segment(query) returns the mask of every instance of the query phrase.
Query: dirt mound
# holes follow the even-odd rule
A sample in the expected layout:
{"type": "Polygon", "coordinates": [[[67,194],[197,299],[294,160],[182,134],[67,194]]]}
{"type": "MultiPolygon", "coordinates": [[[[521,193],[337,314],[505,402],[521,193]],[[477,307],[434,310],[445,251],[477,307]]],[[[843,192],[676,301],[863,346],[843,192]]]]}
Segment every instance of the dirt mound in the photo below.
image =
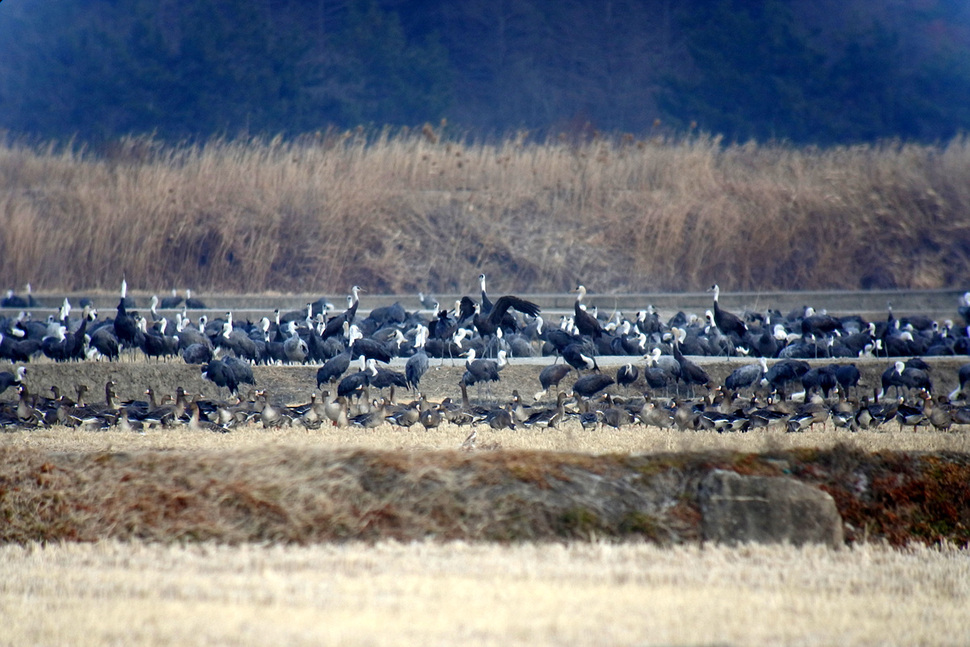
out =
{"type": "Polygon", "coordinates": [[[785,474],[831,493],[844,520],[847,542],[884,539],[893,544],[948,541],[962,546],[970,542],[970,456],[958,455],[869,454],[839,446],[833,449],[764,454],[706,453],[641,456],[601,456],[540,452],[436,452],[314,451],[267,447],[258,450],[211,452],[55,453],[24,448],[0,448],[0,542],[124,540],[311,543],[320,541],[435,538],[487,541],[638,538],[665,544],[693,542],[700,538],[699,482],[715,468],[749,475],[776,476],[785,474]]]}

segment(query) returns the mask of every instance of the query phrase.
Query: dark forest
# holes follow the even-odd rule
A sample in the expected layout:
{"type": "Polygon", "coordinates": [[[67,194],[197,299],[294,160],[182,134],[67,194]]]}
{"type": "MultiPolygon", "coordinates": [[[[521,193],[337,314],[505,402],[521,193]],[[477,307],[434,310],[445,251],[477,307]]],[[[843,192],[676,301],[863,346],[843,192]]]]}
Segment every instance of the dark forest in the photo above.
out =
{"type": "Polygon", "coordinates": [[[32,2],[9,0],[0,6],[0,129],[17,138],[101,141],[131,134],[150,134],[169,142],[194,141],[214,136],[297,135],[331,129],[438,126],[445,120],[454,136],[485,139],[527,129],[535,137],[587,137],[596,132],[644,134],[698,131],[721,134],[728,143],[753,140],[825,145],[893,139],[922,142],[944,142],[970,126],[970,5],[964,2],[917,0],[888,3],[854,0],[813,2],[720,0],[711,1],[448,0],[51,0],[32,2]]]}

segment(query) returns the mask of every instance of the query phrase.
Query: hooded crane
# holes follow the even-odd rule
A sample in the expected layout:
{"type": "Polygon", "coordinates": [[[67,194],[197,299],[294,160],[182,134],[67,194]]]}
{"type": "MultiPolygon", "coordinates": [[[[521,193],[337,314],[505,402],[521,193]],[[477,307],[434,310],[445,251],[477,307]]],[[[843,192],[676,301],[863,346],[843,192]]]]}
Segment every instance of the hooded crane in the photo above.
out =
{"type": "Polygon", "coordinates": [[[228,388],[231,394],[235,395],[238,391],[238,385],[233,371],[221,360],[217,359],[201,366],[201,371],[204,378],[212,382],[218,386],[228,388]]]}
{"type": "Polygon", "coordinates": [[[347,398],[352,396],[358,399],[364,394],[365,390],[370,384],[371,379],[377,376],[376,362],[372,359],[368,360],[365,356],[361,355],[356,359],[359,362],[360,370],[343,378],[338,385],[337,393],[338,397],[347,398]]]}
{"type": "Polygon", "coordinates": [[[335,335],[343,333],[345,323],[352,324],[355,318],[359,303],[359,292],[364,291],[358,286],[354,285],[351,289],[351,294],[348,298],[348,308],[342,313],[330,319],[321,334],[322,339],[324,340],[335,335]]]}
{"type": "Polygon", "coordinates": [[[292,363],[306,363],[309,350],[307,342],[302,339],[298,332],[296,322],[290,321],[287,325],[289,336],[283,343],[283,350],[288,361],[292,363]]]}
{"type": "Polygon", "coordinates": [[[616,381],[618,385],[626,387],[635,383],[639,377],[639,371],[637,367],[630,363],[628,363],[617,369],[616,376],[616,381]]]}
{"type": "Polygon", "coordinates": [[[186,289],[185,307],[189,309],[207,309],[207,305],[199,299],[192,297],[192,293],[191,289],[186,289]]]}
{"type": "Polygon", "coordinates": [[[502,350],[498,351],[498,360],[476,359],[476,353],[474,349],[468,350],[468,358],[466,362],[466,369],[459,383],[462,387],[476,384],[480,384],[500,381],[499,371],[507,364],[506,359],[506,351],[502,350]]]}
{"type": "Polygon", "coordinates": [[[534,399],[537,401],[544,397],[548,392],[550,388],[557,387],[562,380],[568,375],[571,370],[570,366],[566,364],[550,364],[542,369],[539,375],[539,380],[542,387],[541,391],[535,394],[534,399]]]}
{"type": "Polygon", "coordinates": [[[466,370],[461,381],[467,385],[472,385],[477,383],[498,381],[500,379],[499,374],[500,369],[506,365],[506,353],[503,349],[498,352],[498,361],[479,358],[476,358],[476,350],[473,348],[468,351],[468,357],[466,361],[466,370]]]}
{"type": "Polygon", "coordinates": [[[588,292],[584,285],[578,285],[575,291],[577,295],[574,305],[574,323],[580,334],[599,339],[603,333],[602,328],[597,318],[587,312],[583,306],[582,301],[588,292]]]}
{"type": "Polygon", "coordinates": [[[113,324],[115,335],[121,344],[131,347],[135,347],[140,346],[139,341],[139,330],[134,317],[128,313],[126,304],[127,294],[127,280],[123,278],[121,285],[120,298],[113,324]]]}
{"type": "Polygon", "coordinates": [[[744,339],[747,329],[743,321],[736,315],[728,311],[721,309],[719,305],[719,286],[715,284],[709,289],[713,293],[714,317],[714,321],[718,329],[724,334],[736,337],[736,342],[744,339]]]}
{"type": "Polygon", "coordinates": [[[171,291],[171,296],[162,298],[160,301],[160,307],[163,309],[177,309],[182,303],[183,299],[178,294],[177,289],[173,288],[171,291]]]}
{"type": "Polygon", "coordinates": [[[658,389],[662,388],[666,390],[672,382],[675,383],[679,380],[681,371],[680,364],[672,355],[663,355],[661,349],[655,347],[649,354],[643,357],[648,362],[644,370],[644,375],[645,379],[652,389],[658,389]]]}
{"type": "Polygon", "coordinates": [[[489,315],[493,307],[493,304],[487,295],[486,290],[486,277],[483,272],[479,277],[481,296],[481,312],[485,315],[489,315]]]}
{"type": "Polygon", "coordinates": [[[487,314],[483,304],[475,315],[473,321],[481,336],[486,337],[494,335],[501,325],[509,309],[513,309],[533,317],[538,316],[541,310],[537,304],[513,295],[505,295],[498,299],[487,314]]]}
{"type": "Polygon", "coordinates": [[[365,338],[363,334],[356,325],[350,325],[348,331],[349,348],[353,357],[364,356],[368,359],[373,359],[386,363],[391,362],[392,356],[386,345],[371,338],[365,338]]]}
{"type": "Polygon", "coordinates": [[[416,332],[414,344],[415,352],[407,361],[405,367],[405,374],[408,388],[413,391],[417,391],[421,378],[428,369],[429,363],[429,359],[424,347],[428,337],[429,331],[425,326],[419,325],[416,332]]]}
{"type": "Polygon", "coordinates": [[[348,370],[351,360],[351,354],[349,349],[348,349],[327,361],[317,372],[317,388],[319,389],[323,384],[336,381],[339,378],[348,370]]]}
{"type": "Polygon", "coordinates": [[[614,378],[602,373],[594,373],[579,378],[574,384],[572,390],[574,394],[587,399],[591,398],[597,394],[615,383],[614,378]]]}
{"type": "Polygon", "coordinates": [[[729,374],[726,379],[724,385],[729,391],[740,391],[744,389],[753,387],[763,379],[767,371],[766,358],[760,357],[757,363],[747,364],[736,369],[729,374]]]}
{"type": "Polygon", "coordinates": [[[710,378],[706,372],[699,366],[686,358],[681,351],[680,346],[686,337],[686,331],[683,329],[676,328],[672,330],[675,336],[673,347],[673,354],[675,358],[680,365],[681,373],[681,379],[693,393],[693,385],[710,386],[710,378]]]}
{"type": "Polygon", "coordinates": [[[772,365],[766,373],[765,378],[773,390],[779,394],[783,401],[786,396],[786,389],[792,383],[799,379],[810,369],[810,365],[805,361],[790,359],[784,359],[772,365]]]}

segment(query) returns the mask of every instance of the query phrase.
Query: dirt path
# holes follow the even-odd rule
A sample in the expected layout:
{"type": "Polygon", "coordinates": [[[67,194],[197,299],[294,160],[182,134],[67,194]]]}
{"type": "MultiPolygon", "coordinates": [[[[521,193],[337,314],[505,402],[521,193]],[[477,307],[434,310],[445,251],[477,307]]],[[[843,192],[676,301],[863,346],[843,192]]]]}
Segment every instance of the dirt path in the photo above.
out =
{"type": "MultiPolygon", "coordinates": [[[[57,385],[64,394],[73,396],[76,384],[87,384],[89,391],[89,401],[97,401],[103,397],[105,383],[109,378],[116,383],[115,391],[122,400],[143,398],[145,389],[151,386],[159,396],[166,393],[174,394],[177,385],[206,398],[227,398],[228,392],[203,379],[199,367],[178,361],[143,361],[91,362],[57,364],[47,361],[29,364],[27,384],[31,392],[49,395],[51,385],[57,385]]],[[[316,385],[317,366],[256,366],[253,370],[258,388],[266,389],[274,400],[283,403],[307,402],[316,385]]],[[[502,380],[491,388],[492,397],[501,401],[508,401],[513,390],[518,390],[523,397],[530,398],[541,389],[538,379],[539,372],[551,359],[539,358],[535,360],[516,360],[502,371],[502,380]]],[[[432,360],[431,367],[421,382],[421,390],[433,401],[446,397],[460,398],[458,383],[464,370],[463,362],[432,360]]],[[[935,394],[950,393],[957,385],[957,369],[970,360],[966,357],[925,359],[931,365],[935,394]]],[[[705,368],[716,383],[721,383],[732,370],[753,360],[705,358],[692,358],[705,368]]],[[[880,374],[892,361],[885,359],[855,360],[863,374],[861,385],[869,392],[880,385],[880,374]]],[[[620,363],[631,362],[642,367],[644,362],[638,357],[602,358],[603,371],[612,375],[620,363]]],[[[575,372],[563,381],[561,388],[567,390],[576,378],[575,372]]],[[[403,360],[395,360],[391,366],[396,370],[403,371],[403,360]]],[[[9,389],[0,399],[11,400],[17,396],[9,389]]],[[[9,363],[0,363],[0,370],[14,370],[9,363]]],[[[811,364],[826,365],[831,360],[811,360],[811,364]]],[[[478,394],[474,386],[469,394],[474,400],[478,394]]],[[[410,396],[401,394],[399,400],[410,396]]]]}

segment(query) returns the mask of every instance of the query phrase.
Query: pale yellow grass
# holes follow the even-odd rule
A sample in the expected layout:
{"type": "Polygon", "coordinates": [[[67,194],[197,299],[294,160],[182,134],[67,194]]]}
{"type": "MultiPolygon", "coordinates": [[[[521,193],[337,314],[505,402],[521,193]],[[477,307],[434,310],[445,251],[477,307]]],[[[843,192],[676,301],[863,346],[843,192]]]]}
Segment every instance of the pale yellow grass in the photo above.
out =
{"type": "Polygon", "coordinates": [[[42,290],[115,287],[123,269],[132,288],[162,291],[174,285],[212,291],[318,291],[337,295],[355,283],[373,292],[449,291],[484,270],[508,290],[542,292],[573,287],[579,277],[599,290],[698,289],[716,280],[735,289],[859,287],[866,273],[912,289],[963,285],[967,273],[970,142],[965,136],[937,146],[891,144],[827,149],[798,149],[782,145],[727,145],[713,137],[693,136],[678,140],[596,139],[587,143],[536,142],[519,137],[493,143],[475,143],[385,131],[348,133],[298,140],[210,141],[200,145],[167,147],[150,139],[128,139],[106,158],[69,148],[0,144],[0,269],[10,286],[31,282],[42,290]]]}
{"type": "MultiPolygon", "coordinates": [[[[780,428],[724,434],[626,426],[618,430],[607,427],[596,430],[584,430],[575,422],[558,429],[522,429],[497,431],[485,426],[479,426],[474,448],[477,452],[497,449],[586,453],[591,454],[638,454],[724,450],[756,453],[804,448],[828,449],[840,443],[865,452],[888,451],[945,451],[970,453],[970,435],[965,430],[947,433],[923,431],[899,431],[896,425],[887,426],[884,430],[853,432],[835,428],[830,424],[802,433],[787,433],[780,428]]],[[[93,432],[59,427],[43,430],[13,432],[0,435],[0,445],[73,452],[195,449],[200,450],[231,451],[266,446],[335,449],[357,448],[377,450],[428,451],[459,449],[472,429],[448,424],[429,432],[418,426],[408,430],[387,424],[372,430],[327,427],[309,431],[301,427],[266,430],[256,424],[238,428],[226,434],[195,432],[185,429],[154,429],[141,434],[117,431],[93,432]]]]}
{"type": "Polygon", "coordinates": [[[635,645],[657,644],[814,645],[962,645],[970,643],[970,555],[965,550],[915,547],[900,551],[866,544],[836,552],[817,547],[749,546],[738,548],[684,546],[664,549],[642,544],[532,544],[504,546],[452,543],[319,545],[305,548],[270,546],[169,546],[106,542],[95,544],[0,546],[0,614],[3,618],[2,643],[14,645],[223,645],[635,645]]]}

